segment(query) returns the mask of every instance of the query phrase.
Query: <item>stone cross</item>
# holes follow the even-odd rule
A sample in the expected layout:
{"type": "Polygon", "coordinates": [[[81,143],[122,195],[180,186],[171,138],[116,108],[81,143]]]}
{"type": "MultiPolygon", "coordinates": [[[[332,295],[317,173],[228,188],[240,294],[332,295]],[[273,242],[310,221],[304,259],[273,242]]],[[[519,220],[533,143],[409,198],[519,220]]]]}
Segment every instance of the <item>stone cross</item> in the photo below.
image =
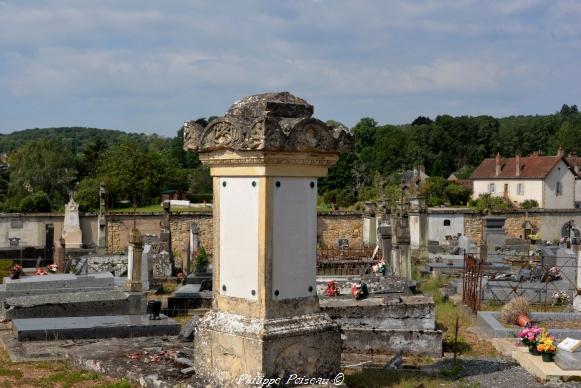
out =
{"type": "Polygon", "coordinates": [[[329,167],[337,161],[340,151],[350,148],[351,138],[343,129],[330,127],[320,120],[312,118],[313,106],[288,92],[249,96],[233,104],[225,116],[214,120],[204,128],[192,121],[184,125],[185,148],[198,152],[201,162],[210,167],[214,192],[213,307],[200,321],[194,344],[196,352],[195,364],[196,376],[206,379],[211,386],[234,386],[243,375],[275,378],[294,373],[300,376],[334,376],[340,369],[341,340],[337,325],[325,314],[320,312],[316,288],[317,178],[325,176],[329,167]]]}
{"type": "Polygon", "coordinates": [[[126,285],[127,292],[139,292],[143,291],[142,276],[142,265],[143,243],[143,237],[139,230],[134,227],[130,232],[129,236],[128,259],[128,277],[126,285]]]}

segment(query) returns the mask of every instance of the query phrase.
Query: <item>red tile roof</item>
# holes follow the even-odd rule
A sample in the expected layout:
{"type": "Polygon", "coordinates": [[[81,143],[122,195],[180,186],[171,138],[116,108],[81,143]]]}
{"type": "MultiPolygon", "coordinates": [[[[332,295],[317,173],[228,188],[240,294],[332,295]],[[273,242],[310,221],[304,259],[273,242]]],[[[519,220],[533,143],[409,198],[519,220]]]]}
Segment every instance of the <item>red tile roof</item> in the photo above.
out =
{"type": "Polygon", "coordinates": [[[561,159],[567,164],[567,162],[563,157],[557,156],[532,156],[528,157],[520,157],[520,176],[516,175],[516,158],[500,158],[501,171],[497,177],[496,172],[496,158],[485,159],[472,174],[470,179],[521,179],[532,179],[530,178],[544,179],[552,170],[556,166],[561,159]]]}

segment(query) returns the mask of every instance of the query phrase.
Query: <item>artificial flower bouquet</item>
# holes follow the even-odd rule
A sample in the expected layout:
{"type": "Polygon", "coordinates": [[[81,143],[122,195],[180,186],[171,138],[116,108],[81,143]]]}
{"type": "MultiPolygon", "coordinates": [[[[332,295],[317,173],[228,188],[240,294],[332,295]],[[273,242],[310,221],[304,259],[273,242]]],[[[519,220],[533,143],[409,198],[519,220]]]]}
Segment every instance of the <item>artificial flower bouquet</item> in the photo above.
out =
{"type": "Polygon", "coordinates": [[[549,334],[548,330],[543,330],[538,341],[536,348],[541,354],[543,358],[543,361],[548,362],[552,361],[557,348],[555,345],[555,338],[549,334]]]}
{"type": "Polygon", "coordinates": [[[541,353],[536,349],[543,331],[542,329],[536,326],[530,326],[522,330],[519,334],[522,343],[529,348],[529,353],[537,355],[541,353]]]}

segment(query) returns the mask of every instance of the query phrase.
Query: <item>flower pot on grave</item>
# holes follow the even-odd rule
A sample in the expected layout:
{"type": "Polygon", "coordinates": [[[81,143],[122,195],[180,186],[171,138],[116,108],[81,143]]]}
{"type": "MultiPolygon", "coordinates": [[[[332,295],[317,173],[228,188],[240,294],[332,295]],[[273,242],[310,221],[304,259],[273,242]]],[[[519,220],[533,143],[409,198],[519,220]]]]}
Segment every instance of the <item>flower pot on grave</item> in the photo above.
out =
{"type": "Polygon", "coordinates": [[[528,326],[526,325],[531,323],[529,317],[525,314],[520,314],[517,319],[516,322],[519,326],[524,327],[528,326]]]}
{"type": "Polygon", "coordinates": [[[538,351],[536,347],[536,345],[531,345],[533,346],[529,346],[529,353],[533,355],[537,356],[541,355],[541,352],[538,351]]]}
{"type": "Polygon", "coordinates": [[[555,353],[542,353],[542,358],[543,362],[553,362],[554,354],[555,353]]]}

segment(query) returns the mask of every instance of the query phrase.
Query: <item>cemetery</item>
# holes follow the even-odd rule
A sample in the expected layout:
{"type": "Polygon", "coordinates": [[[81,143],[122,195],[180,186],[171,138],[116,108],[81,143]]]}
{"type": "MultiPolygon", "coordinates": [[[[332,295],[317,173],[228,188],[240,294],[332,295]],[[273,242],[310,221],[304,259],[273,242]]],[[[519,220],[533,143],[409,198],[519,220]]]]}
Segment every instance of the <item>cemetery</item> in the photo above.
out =
{"type": "Polygon", "coordinates": [[[61,234],[54,237],[54,258],[45,270],[38,260],[35,269],[15,265],[0,286],[1,341],[12,361],[65,360],[76,367],[148,387],[253,386],[252,376],[272,380],[277,385],[304,385],[297,378],[315,379],[312,385],[350,375],[412,371],[418,376],[442,376],[440,369],[451,371],[453,378],[478,378],[462,372],[461,359],[467,348],[487,346],[509,358],[493,362],[492,373],[520,364],[539,381],[581,379],[581,353],[564,346],[555,352],[557,341],[581,339],[579,232],[573,220],[563,223],[559,241],[552,243],[534,237],[540,228],[532,218],[518,225],[523,234],[515,238],[512,218],[499,214],[488,214],[469,227],[447,213],[431,213],[416,187],[403,187],[397,202],[368,202],[362,214],[317,214],[317,182],[353,143],[348,133],[313,117],[314,106],[288,92],[251,95],[233,104],[225,115],[203,126],[193,120],[183,124],[185,148],[197,152],[202,163],[210,168],[215,196],[211,211],[188,218],[173,213],[170,200],[163,202],[163,214],[152,223],[134,213],[112,216],[105,209],[106,187],[100,186],[101,207],[96,219],[94,246],[89,246],[73,194],[66,206],[61,234]],[[524,346],[513,345],[523,331],[539,325],[548,331],[534,341],[555,359],[545,364],[524,346]],[[500,308],[519,297],[527,301],[527,326],[518,326],[515,319],[505,322],[500,308]],[[434,231],[442,221],[451,233],[434,231]]]}

